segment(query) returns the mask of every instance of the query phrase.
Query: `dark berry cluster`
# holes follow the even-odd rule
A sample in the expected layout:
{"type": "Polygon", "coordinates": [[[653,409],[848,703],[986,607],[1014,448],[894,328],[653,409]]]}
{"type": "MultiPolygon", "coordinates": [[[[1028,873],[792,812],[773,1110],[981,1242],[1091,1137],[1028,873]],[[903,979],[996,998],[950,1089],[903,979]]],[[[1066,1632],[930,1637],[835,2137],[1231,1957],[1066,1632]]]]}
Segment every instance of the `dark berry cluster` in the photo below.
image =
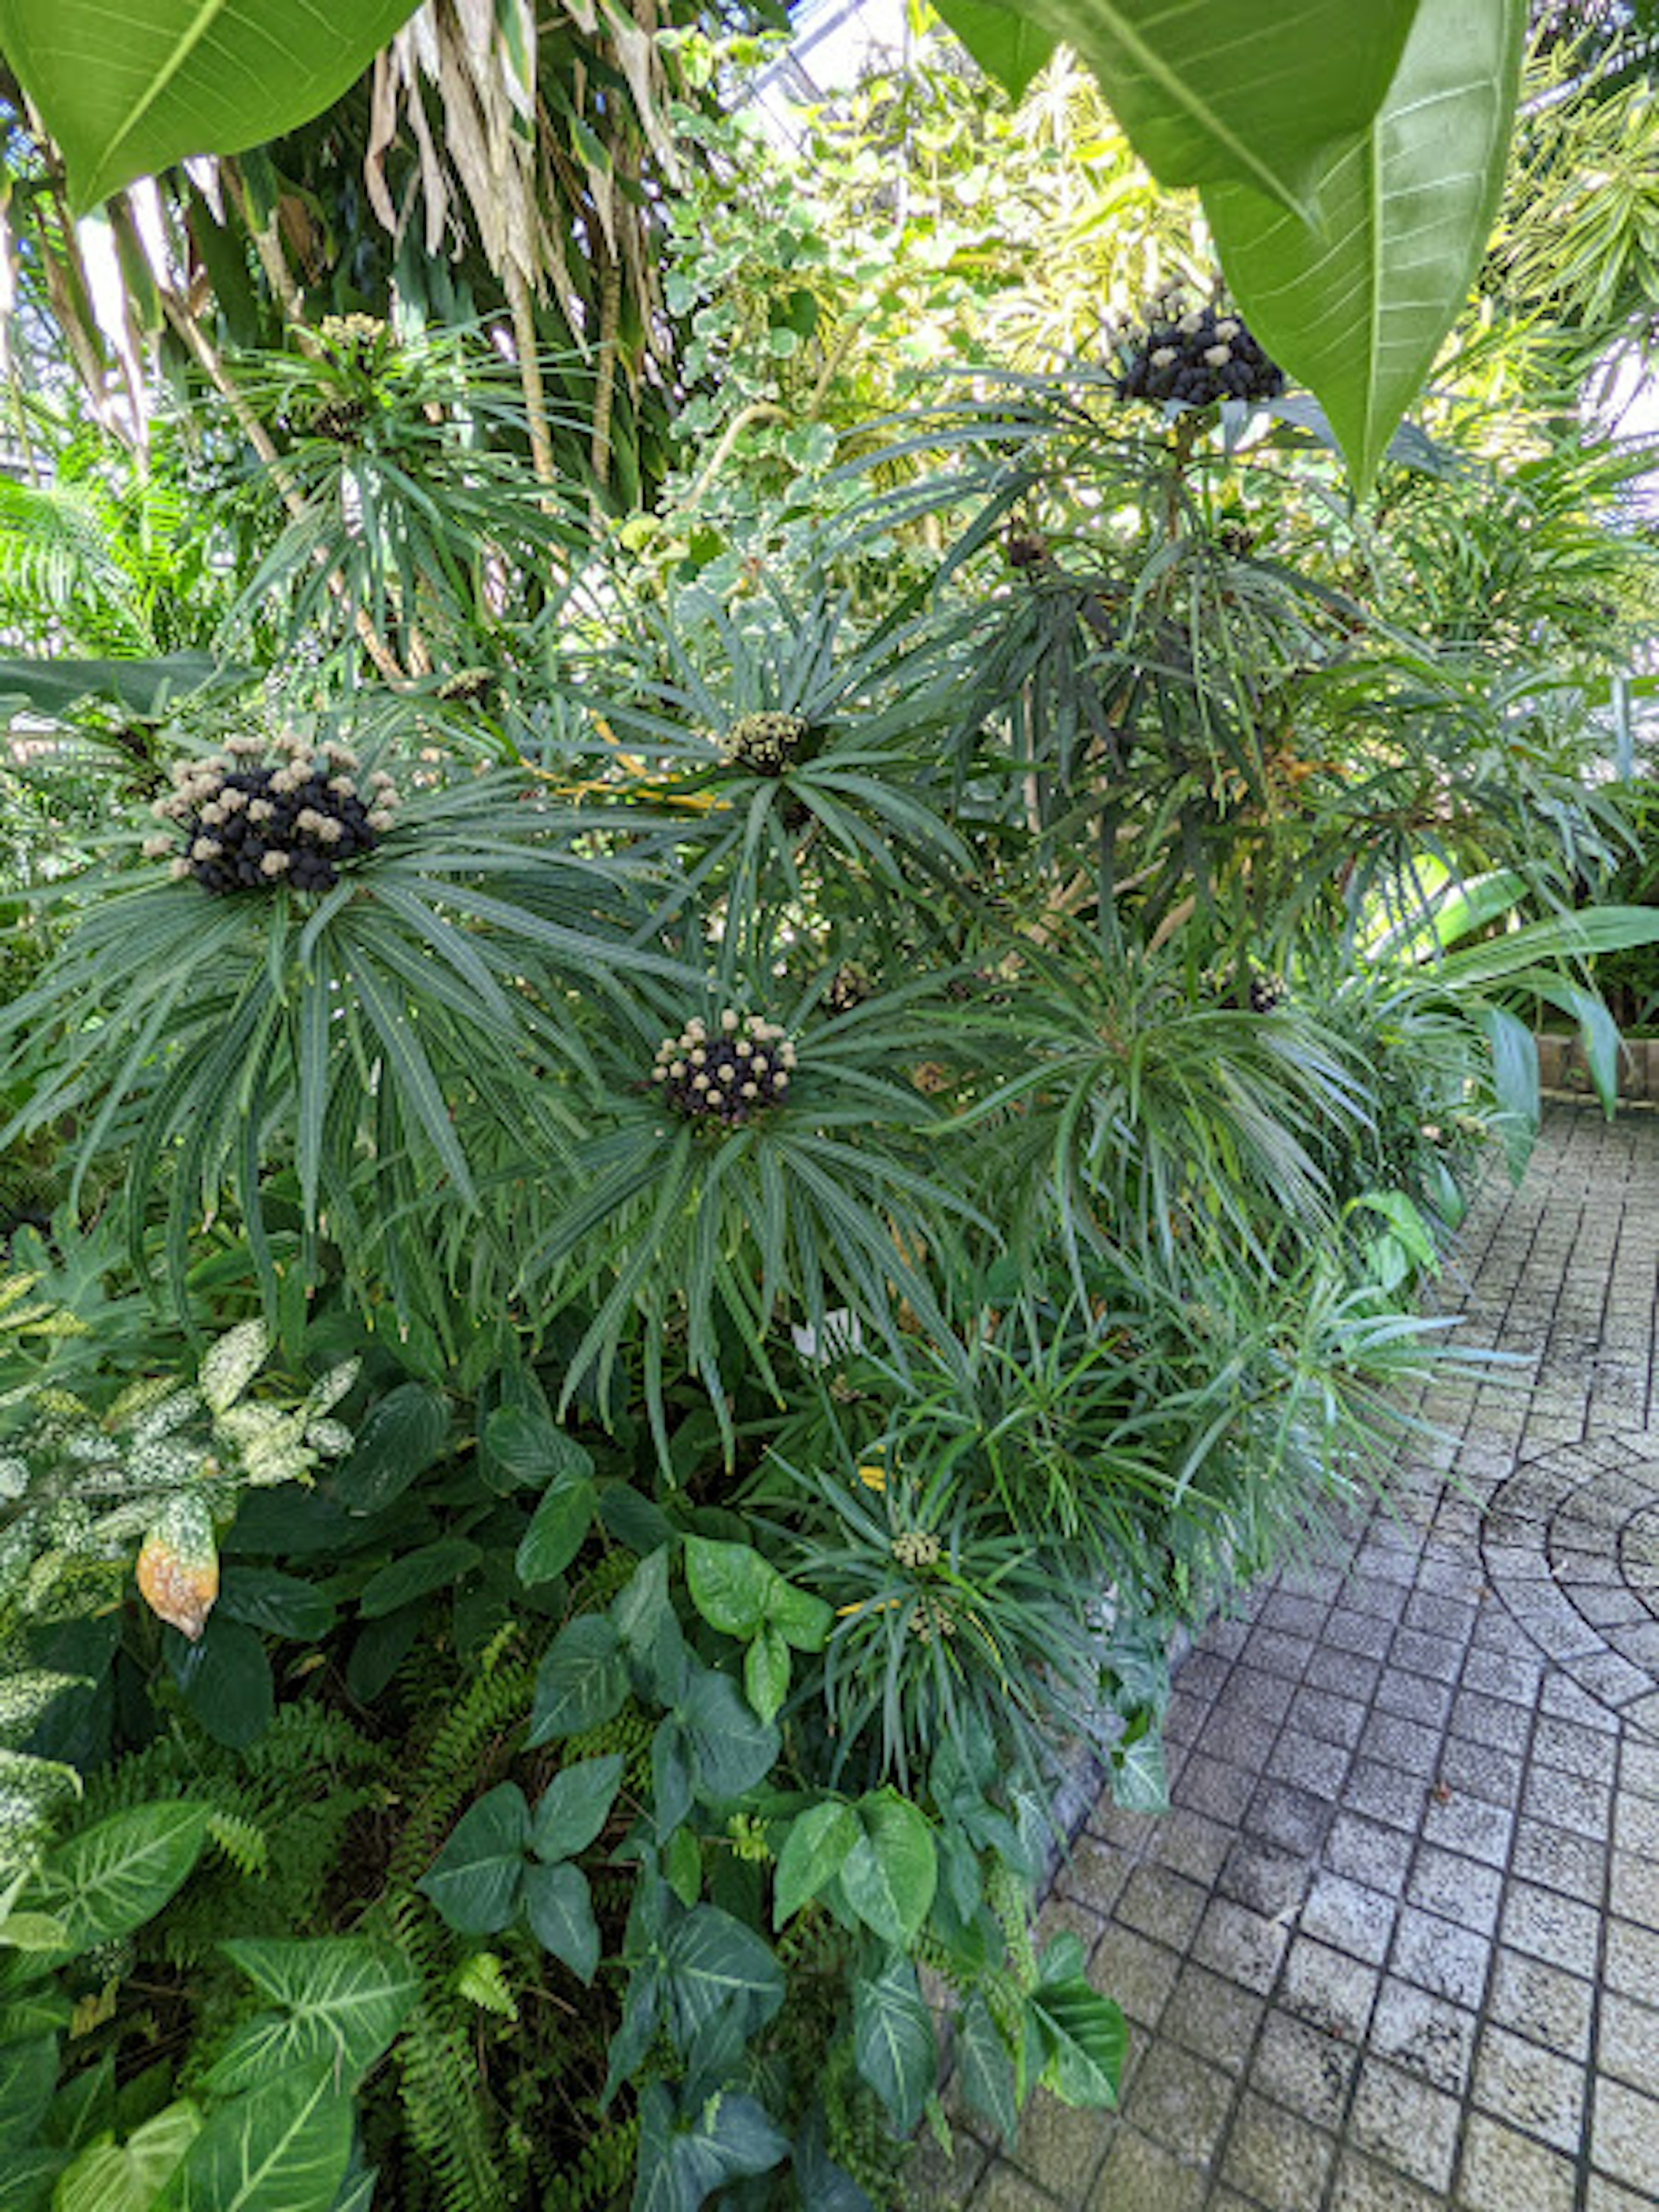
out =
{"type": "Polygon", "coordinates": [[[172,825],[144,841],[146,858],[170,857],[174,878],[192,878],[212,895],[286,884],[299,892],[324,892],[334,887],[340,865],[371,850],[395,823],[398,798],[392,777],[377,769],[360,790],[354,775],[360,763],[349,748],[331,743],[316,748],[299,738],[232,738],[220,756],[173,764],[172,792],[151,807],[157,822],[172,825]]]}
{"type": "Polygon", "coordinates": [[[1249,1000],[1251,1011],[1258,1014],[1273,1012],[1285,1004],[1288,994],[1283,977],[1257,973],[1252,975],[1249,983],[1249,1000]]]}
{"type": "Polygon", "coordinates": [[[810,726],[804,718],[793,714],[769,711],[745,714],[732,723],[717,742],[726,760],[760,775],[775,777],[782,775],[802,754],[810,734],[810,726]]]}
{"type": "Polygon", "coordinates": [[[785,1100],[797,1055],[781,1025],[726,1008],[712,1024],[694,1017],[678,1036],[663,1039],[652,1075],[666,1104],[685,1117],[742,1126],[762,1110],[785,1100]]]}
{"type": "Polygon", "coordinates": [[[1279,398],[1285,385],[1282,371],[1268,359],[1241,319],[1215,305],[1183,309],[1178,301],[1165,301],[1152,311],[1144,334],[1137,340],[1118,386],[1121,398],[1164,403],[1174,400],[1197,408],[1218,400],[1266,401],[1279,398]]]}
{"type": "Polygon", "coordinates": [[[319,398],[307,410],[303,419],[304,428],[309,434],[344,446],[356,441],[368,418],[368,407],[362,400],[349,398],[319,398]]]}

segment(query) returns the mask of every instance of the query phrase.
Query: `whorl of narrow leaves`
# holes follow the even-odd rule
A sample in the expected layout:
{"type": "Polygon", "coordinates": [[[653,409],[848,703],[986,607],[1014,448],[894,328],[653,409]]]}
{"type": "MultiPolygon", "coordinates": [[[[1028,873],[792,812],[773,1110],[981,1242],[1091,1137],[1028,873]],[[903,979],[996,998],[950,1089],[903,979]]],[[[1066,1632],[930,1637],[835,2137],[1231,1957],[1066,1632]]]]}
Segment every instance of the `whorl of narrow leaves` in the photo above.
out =
{"type": "Polygon", "coordinates": [[[1285,380],[1237,316],[1212,305],[1187,308],[1177,300],[1166,300],[1153,307],[1144,335],[1136,341],[1118,387],[1121,398],[1163,403],[1173,401],[1196,407],[1222,399],[1266,401],[1279,397],[1285,380]]]}
{"type": "Polygon", "coordinates": [[[779,712],[757,712],[738,718],[717,741],[726,760],[760,775],[775,777],[783,774],[802,754],[811,733],[807,721],[798,714],[779,712]]]}
{"type": "Polygon", "coordinates": [[[212,896],[285,884],[296,891],[319,893],[333,888],[340,866],[370,851],[395,823],[398,799],[392,777],[376,769],[361,792],[354,773],[361,763],[350,749],[331,743],[315,749],[301,738],[232,738],[220,756],[175,763],[171,772],[173,790],[151,808],[158,822],[171,825],[144,841],[147,859],[169,858],[175,879],[192,878],[212,896]]]}
{"type": "Polygon", "coordinates": [[[727,1008],[713,1027],[694,1017],[678,1036],[665,1038],[658,1051],[652,1078],[670,1109],[687,1118],[741,1126],[767,1108],[781,1103],[788,1091],[797,1054],[781,1024],[727,1008]]]}

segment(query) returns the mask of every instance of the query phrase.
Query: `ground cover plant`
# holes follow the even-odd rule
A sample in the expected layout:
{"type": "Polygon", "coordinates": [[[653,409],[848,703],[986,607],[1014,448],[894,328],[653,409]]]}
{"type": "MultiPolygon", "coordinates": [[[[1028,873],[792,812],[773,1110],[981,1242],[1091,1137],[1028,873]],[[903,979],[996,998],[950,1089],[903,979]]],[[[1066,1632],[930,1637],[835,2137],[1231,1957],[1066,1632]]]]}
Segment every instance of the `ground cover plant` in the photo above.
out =
{"type": "MultiPolygon", "coordinates": [[[[0,2206],[694,2211],[707,2201],[849,2212],[902,2202],[906,2140],[949,2128],[939,2085],[1006,2136],[1034,2093],[1109,2104],[1126,2028],[1072,1938],[1033,1932],[1062,1763],[1092,1757],[1127,1806],[1158,1808],[1171,1639],[1387,1474],[1423,1376],[1460,1348],[1421,1299],[1491,1159],[1522,1168],[1538,1110],[1530,1022],[1540,1000],[1577,1025],[1604,1096],[1618,1046],[1595,963],[1659,938],[1651,911],[1595,902],[1633,850],[1589,710],[1652,588],[1616,459],[1556,422],[1501,468],[1455,398],[1387,464],[1372,507],[1346,500],[1323,418],[1279,374],[1193,239],[1105,344],[1063,372],[989,361],[915,393],[823,389],[838,437],[740,446],[726,401],[696,416],[666,510],[610,528],[588,477],[539,471],[537,407],[590,374],[568,358],[504,368],[498,330],[341,320],[211,359],[159,453],[179,474],[170,557],[145,562],[112,445],[76,513],[125,561],[16,562],[3,891],[19,927],[0,1019],[0,2206]],[[217,656],[167,603],[210,577],[217,656]]],[[[778,267],[778,297],[710,321],[687,386],[759,358],[798,286],[778,267]]],[[[689,312],[725,281],[682,243],[689,312]]]]}

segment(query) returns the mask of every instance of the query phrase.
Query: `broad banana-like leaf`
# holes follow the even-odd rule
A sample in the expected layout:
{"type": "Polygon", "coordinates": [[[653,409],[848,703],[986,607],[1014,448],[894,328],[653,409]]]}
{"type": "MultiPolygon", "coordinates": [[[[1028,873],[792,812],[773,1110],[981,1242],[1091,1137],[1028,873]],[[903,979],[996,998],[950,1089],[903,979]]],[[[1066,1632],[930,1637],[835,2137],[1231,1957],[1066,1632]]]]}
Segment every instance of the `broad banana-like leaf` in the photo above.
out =
{"type": "Polygon", "coordinates": [[[1000,10],[994,0],[945,0],[939,12],[986,68],[1016,93],[1032,73],[1031,56],[1041,50],[1018,26],[1030,23],[1072,46],[1099,80],[1112,109],[1149,169],[1166,186],[1237,181],[1310,217],[1331,151],[1367,129],[1395,76],[1419,0],[1027,0],[1000,10]],[[1012,20],[1005,29],[994,22],[1000,11],[1012,20]]]}
{"type": "Polygon", "coordinates": [[[1363,493],[1466,298],[1494,217],[1506,166],[1526,23],[1526,0],[1422,0],[1397,73],[1375,118],[1354,142],[1334,153],[1308,188],[1320,211],[1316,226],[1272,206],[1247,183],[1206,180],[1204,200],[1229,284],[1255,337],[1287,372],[1316,392],[1340,440],[1355,488],[1363,493]]]}
{"type": "Polygon", "coordinates": [[[167,167],[189,155],[233,153],[280,136],[319,112],[344,92],[414,9],[415,0],[354,0],[350,7],[318,8],[309,0],[142,0],[142,4],[112,9],[106,0],[0,0],[0,49],[65,157],[72,208],[82,213],[135,178],[167,167]]]}
{"type": "Polygon", "coordinates": [[[937,12],[982,70],[1003,87],[1012,100],[1018,102],[1057,48],[1059,39],[1030,15],[988,0],[939,0],[937,12]]]}

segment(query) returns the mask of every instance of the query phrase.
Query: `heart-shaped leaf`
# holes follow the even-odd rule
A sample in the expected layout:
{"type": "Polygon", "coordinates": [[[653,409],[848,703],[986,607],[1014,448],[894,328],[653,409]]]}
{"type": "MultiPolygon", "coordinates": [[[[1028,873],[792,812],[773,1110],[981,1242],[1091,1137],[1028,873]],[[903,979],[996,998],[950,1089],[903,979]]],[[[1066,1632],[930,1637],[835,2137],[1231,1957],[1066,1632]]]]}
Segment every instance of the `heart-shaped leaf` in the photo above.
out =
{"type": "Polygon", "coordinates": [[[518,1908],[531,1827],[528,1805],[516,1784],[500,1784],[469,1808],[457,1825],[431,1869],[416,1886],[431,1899],[447,1924],[464,1935],[497,1933],[511,1922],[518,1908]]]}
{"type": "Polygon", "coordinates": [[[599,1961],[600,1941],[592,1911],[589,1885],[580,1868],[567,1863],[530,1867],[525,1876],[525,1905],[527,1921],[538,1942],[586,1983],[591,1982],[599,1961]]]}
{"type": "Polygon", "coordinates": [[[624,1763],[623,1753],[614,1753],[578,1763],[556,1774],[538,1803],[530,1835],[530,1846],[538,1856],[550,1863],[574,1856],[592,1843],[603,1827],[619,1787],[624,1763]]]}

